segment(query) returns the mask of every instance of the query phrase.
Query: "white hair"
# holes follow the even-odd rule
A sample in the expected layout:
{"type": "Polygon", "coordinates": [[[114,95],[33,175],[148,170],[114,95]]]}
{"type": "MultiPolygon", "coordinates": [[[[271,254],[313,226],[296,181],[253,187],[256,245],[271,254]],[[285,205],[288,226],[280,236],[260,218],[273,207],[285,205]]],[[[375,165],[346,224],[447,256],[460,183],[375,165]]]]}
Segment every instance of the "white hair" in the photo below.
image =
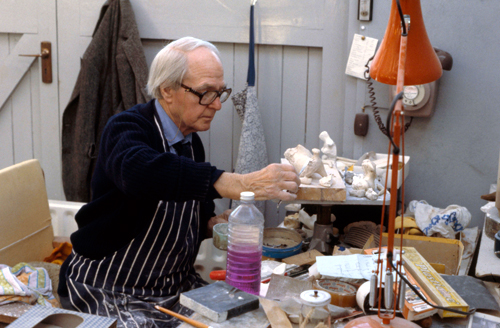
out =
{"type": "Polygon", "coordinates": [[[217,57],[220,61],[220,54],[218,50],[212,43],[192,37],[184,37],[170,43],[161,50],[157,54],[152,62],[148,78],[147,89],[148,94],[155,98],[159,99],[162,97],[161,93],[161,89],[166,88],[171,88],[175,90],[179,87],[188,69],[187,60],[187,53],[201,47],[209,48],[217,57]]]}

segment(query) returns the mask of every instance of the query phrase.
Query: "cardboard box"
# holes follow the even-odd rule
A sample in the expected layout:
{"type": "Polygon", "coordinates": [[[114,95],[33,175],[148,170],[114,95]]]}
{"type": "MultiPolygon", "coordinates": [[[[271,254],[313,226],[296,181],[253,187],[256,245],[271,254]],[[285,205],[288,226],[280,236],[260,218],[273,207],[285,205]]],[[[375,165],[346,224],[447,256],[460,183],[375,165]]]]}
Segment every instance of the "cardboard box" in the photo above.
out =
{"type": "Polygon", "coordinates": [[[29,160],[0,170],[0,263],[13,266],[21,262],[41,261],[53,251],[52,242],[54,238],[48,201],[43,172],[37,160],[29,160]]]}
{"type": "MultiPolygon", "coordinates": [[[[412,321],[417,321],[433,315],[438,312],[438,309],[432,307],[426,303],[407,285],[405,295],[405,305],[403,311],[403,315],[405,319],[412,321]]],[[[409,272],[406,272],[406,277],[417,290],[424,296],[426,300],[432,304],[437,305],[428,295],[425,291],[418,283],[409,272]]]]}
{"type": "Polygon", "coordinates": [[[117,324],[116,319],[112,319],[107,317],[93,315],[56,308],[36,305],[8,326],[8,328],[31,328],[35,327],[54,328],[64,328],[68,327],[81,328],[116,328],[117,324]]]}
{"type": "MultiPolygon", "coordinates": [[[[444,265],[444,272],[439,272],[451,275],[456,275],[459,273],[464,247],[461,241],[452,239],[431,237],[422,236],[404,235],[403,244],[404,247],[414,247],[424,258],[428,262],[432,265],[439,264],[444,265]]],[[[394,238],[394,247],[400,247],[400,235],[396,234],[394,238]]],[[[387,245],[387,233],[383,233],[382,242],[383,247],[387,245]]]]}
{"type": "MultiPolygon", "coordinates": [[[[404,247],[404,252],[403,257],[405,270],[410,273],[419,284],[424,291],[441,307],[467,312],[469,308],[468,304],[460,296],[432,267],[418,251],[412,247],[404,247]]],[[[466,317],[464,315],[440,309],[439,308],[438,313],[441,318],[450,317],[466,317]]]]}

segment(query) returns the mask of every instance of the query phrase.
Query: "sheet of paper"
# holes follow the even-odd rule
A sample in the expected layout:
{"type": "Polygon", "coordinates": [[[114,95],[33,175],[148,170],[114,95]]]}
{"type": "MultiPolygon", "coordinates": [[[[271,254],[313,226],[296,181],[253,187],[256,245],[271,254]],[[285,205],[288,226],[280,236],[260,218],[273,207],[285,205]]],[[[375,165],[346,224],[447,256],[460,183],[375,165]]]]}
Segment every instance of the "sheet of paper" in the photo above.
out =
{"type": "Polygon", "coordinates": [[[369,280],[372,274],[372,271],[377,269],[372,255],[353,254],[355,255],[324,256],[317,258],[318,272],[322,275],[337,277],[341,277],[359,279],[363,278],[369,280]]]}
{"type": "Polygon", "coordinates": [[[368,37],[357,34],[355,34],[353,40],[350,52],[346,69],[345,74],[353,76],[365,80],[364,73],[366,69],[365,65],[370,57],[372,57],[375,53],[378,39],[368,37]]]}

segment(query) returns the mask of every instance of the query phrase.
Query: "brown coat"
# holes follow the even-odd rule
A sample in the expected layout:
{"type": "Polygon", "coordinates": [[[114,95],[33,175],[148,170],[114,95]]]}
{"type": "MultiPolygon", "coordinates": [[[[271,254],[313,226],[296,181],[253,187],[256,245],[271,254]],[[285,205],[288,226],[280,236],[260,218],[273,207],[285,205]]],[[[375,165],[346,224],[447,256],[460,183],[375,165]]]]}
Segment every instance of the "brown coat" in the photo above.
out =
{"type": "Polygon", "coordinates": [[[68,201],[88,202],[91,198],[90,191],[90,184],[99,148],[99,144],[102,131],[108,119],[113,115],[137,104],[146,102],[149,98],[145,90],[147,79],[148,69],[142,45],[131,5],[128,0],[108,0],[103,6],[92,40],[81,61],[81,69],[70,100],[63,113],[62,142],[62,173],[64,192],[68,201]]]}

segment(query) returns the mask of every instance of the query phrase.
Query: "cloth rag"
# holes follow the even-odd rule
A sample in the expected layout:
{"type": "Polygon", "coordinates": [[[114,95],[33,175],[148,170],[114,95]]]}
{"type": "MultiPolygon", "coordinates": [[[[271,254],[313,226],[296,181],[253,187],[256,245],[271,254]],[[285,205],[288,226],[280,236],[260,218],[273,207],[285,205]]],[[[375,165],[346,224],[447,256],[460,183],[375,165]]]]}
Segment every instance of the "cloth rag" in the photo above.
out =
{"type": "Polygon", "coordinates": [[[468,225],[471,219],[471,215],[467,208],[457,205],[450,205],[444,209],[437,208],[430,205],[424,200],[418,201],[414,200],[409,203],[408,211],[413,214],[420,230],[427,236],[431,236],[436,233],[446,238],[453,239],[455,238],[456,233],[463,231],[468,225]]]}
{"type": "Polygon", "coordinates": [[[46,269],[42,268],[36,268],[23,262],[11,267],[0,263],[0,305],[18,301],[30,304],[37,304],[52,307],[60,307],[59,303],[52,292],[52,282],[46,269]]]}
{"type": "Polygon", "coordinates": [[[58,247],[54,248],[51,254],[42,261],[47,262],[62,265],[66,258],[71,254],[72,248],[72,244],[67,242],[63,242],[65,243],[61,243],[58,247]]]}

